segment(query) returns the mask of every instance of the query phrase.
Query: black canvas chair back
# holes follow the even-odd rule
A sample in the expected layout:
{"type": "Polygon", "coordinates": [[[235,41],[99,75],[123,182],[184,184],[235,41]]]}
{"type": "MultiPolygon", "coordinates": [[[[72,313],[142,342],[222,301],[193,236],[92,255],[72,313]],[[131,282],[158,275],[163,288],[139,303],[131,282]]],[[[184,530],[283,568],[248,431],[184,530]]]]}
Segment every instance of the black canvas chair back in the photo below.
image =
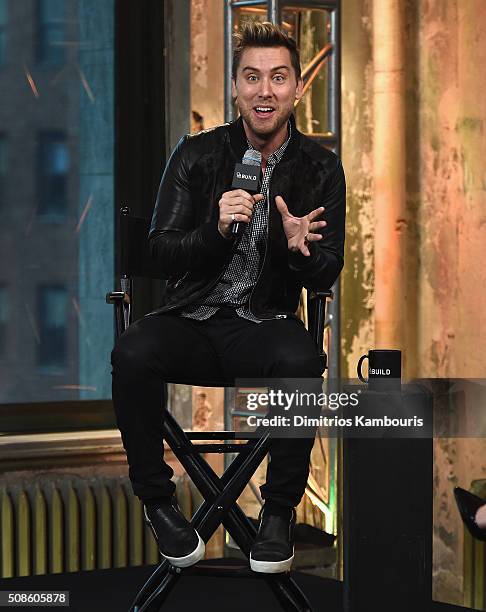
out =
{"type": "MultiPolygon", "coordinates": [[[[256,437],[252,434],[231,431],[195,432],[185,432],[168,411],[164,416],[163,434],[166,441],[205,500],[193,516],[190,522],[206,543],[221,523],[248,559],[256,533],[255,527],[238,505],[236,501],[267,454],[269,447],[269,432],[256,437]],[[236,453],[236,457],[220,478],[201,455],[213,452],[236,453]],[[207,443],[196,443],[203,440],[207,443]]],[[[189,574],[260,578],[266,581],[285,611],[292,612],[311,612],[311,607],[306,597],[289,574],[267,574],[251,572],[246,564],[237,567],[214,563],[198,565],[184,569],[172,567],[165,559],[157,568],[137,595],[129,612],[156,612],[162,609],[165,600],[182,573],[189,574]]],[[[121,208],[120,227],[121,274],[119,290],[108,293],[106,297],[107,302],[115,306],[117,335],[122,334],[131,323],[133,299],[133,277],[160,279],[160,274],[150,255],[148,240],[150,220],[129,215],[128,208],[121,208]]],[[[332,291],[309,294],[307,302],[309,329],[321,355],[325,358],[323,347],[326,299],[332,298],[332,291]]],[[[227,386],[227,381],[221,381],[221,386],[227,386]]]]}

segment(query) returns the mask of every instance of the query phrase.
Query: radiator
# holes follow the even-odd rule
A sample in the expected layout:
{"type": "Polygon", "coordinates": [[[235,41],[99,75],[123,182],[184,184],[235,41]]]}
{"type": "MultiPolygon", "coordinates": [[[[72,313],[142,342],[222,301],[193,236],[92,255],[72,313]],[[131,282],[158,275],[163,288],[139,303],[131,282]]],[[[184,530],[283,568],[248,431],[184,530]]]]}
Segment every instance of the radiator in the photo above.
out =
{"type": "MultiPolygon", "coordinates": [[[[159,559],[157,547],[151,531],[144,523],[142,503],[133,494],[128,477],[108,477],[98,476],[87,479],[69,475],[56,477],[44,476],[5,485],[0,482],[0,576],[4,578],[86,570],[113,568],[157,563],[159,559]]],[[[185,478],[176,480],[178,500],[181,508],[186,514],[191,512],[191,494],[185,478]]]]}

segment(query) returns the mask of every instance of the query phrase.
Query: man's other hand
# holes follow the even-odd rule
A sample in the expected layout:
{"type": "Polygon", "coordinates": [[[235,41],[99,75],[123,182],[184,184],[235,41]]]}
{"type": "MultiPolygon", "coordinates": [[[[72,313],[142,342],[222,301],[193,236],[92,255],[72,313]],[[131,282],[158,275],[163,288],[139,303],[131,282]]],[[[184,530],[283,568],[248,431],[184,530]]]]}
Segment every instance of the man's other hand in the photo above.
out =
{"type": "Polygon", "coordinates": [[[223,237],[227,238],[231,237],[231,226],[233,222],[240,222],[249,223],[253,213],[253,207],[256,202],[260,201],[265,197],[261,194],[251,195],[247,192],[241,189],[224,192],[219,202],[220,213],[219,213],[218,230],[223,237]]]}
{"type": "Polygon", "coordinates": [[[322,239],[321,233],[316,233],[318,229],[327,225],[326,221],[313,221],[320,216],[325,209],[322,207],[315,209],[308,214],[300,218],[291,215],[284,200],[281,196],[276,196],[275,200],[276,206],[282,217],[283,227],[288,243],[288,249],[295,252],[299,251],[306,256],[310,256],[310,252],[307,246],[309,242],[316,241],[322,239]]]}

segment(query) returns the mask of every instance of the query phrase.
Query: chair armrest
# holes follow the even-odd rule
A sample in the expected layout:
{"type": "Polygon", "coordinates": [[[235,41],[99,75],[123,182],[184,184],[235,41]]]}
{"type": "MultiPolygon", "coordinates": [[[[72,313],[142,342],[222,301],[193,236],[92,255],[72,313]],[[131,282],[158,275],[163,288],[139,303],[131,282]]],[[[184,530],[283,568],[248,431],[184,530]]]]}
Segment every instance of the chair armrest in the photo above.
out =
{"type": "Polygon", "coordinates": [[[334,296],[334,292],[332,290],[320,291],[315,291],[311,290],[313,291],[308,291],[308,299],[324,299],[328,298],[332,300],[334,296]]]}
{"type": "Polygon", "coordinates": [[[107,292],[105,299],[107,304],[113,304],[115,308],[115,326],[116,338],[118,338],[128,327],[130,320],[130,295],[124,291],[107,292]]]}
{"type": "Polygon", "coordinates": [[[128,294],[126,292],[120,291],[114,291],[106,294],[105,301],[106,299],[106,303],[111,304],[115,304],[121,302],[130,303],[130,299],[128,294]]]}

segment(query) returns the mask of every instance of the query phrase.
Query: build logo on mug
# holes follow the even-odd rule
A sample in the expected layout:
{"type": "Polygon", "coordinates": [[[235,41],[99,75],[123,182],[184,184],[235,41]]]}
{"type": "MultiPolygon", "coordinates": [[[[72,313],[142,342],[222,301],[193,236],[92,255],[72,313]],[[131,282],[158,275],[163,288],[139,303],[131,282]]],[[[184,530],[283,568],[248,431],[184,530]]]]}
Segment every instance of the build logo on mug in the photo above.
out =
{"type": "Polygon", "coordinates": [[[368,351],[368,354],[360,357],[357,368],[358,378],[363,382],[368,384],[368,388],[373,391],[401,391],[401,350],[376,349],[368,351]],[[368,379],[365,379],[362,373],[362,364],[365,359],[368,359],[368,379]]]}

